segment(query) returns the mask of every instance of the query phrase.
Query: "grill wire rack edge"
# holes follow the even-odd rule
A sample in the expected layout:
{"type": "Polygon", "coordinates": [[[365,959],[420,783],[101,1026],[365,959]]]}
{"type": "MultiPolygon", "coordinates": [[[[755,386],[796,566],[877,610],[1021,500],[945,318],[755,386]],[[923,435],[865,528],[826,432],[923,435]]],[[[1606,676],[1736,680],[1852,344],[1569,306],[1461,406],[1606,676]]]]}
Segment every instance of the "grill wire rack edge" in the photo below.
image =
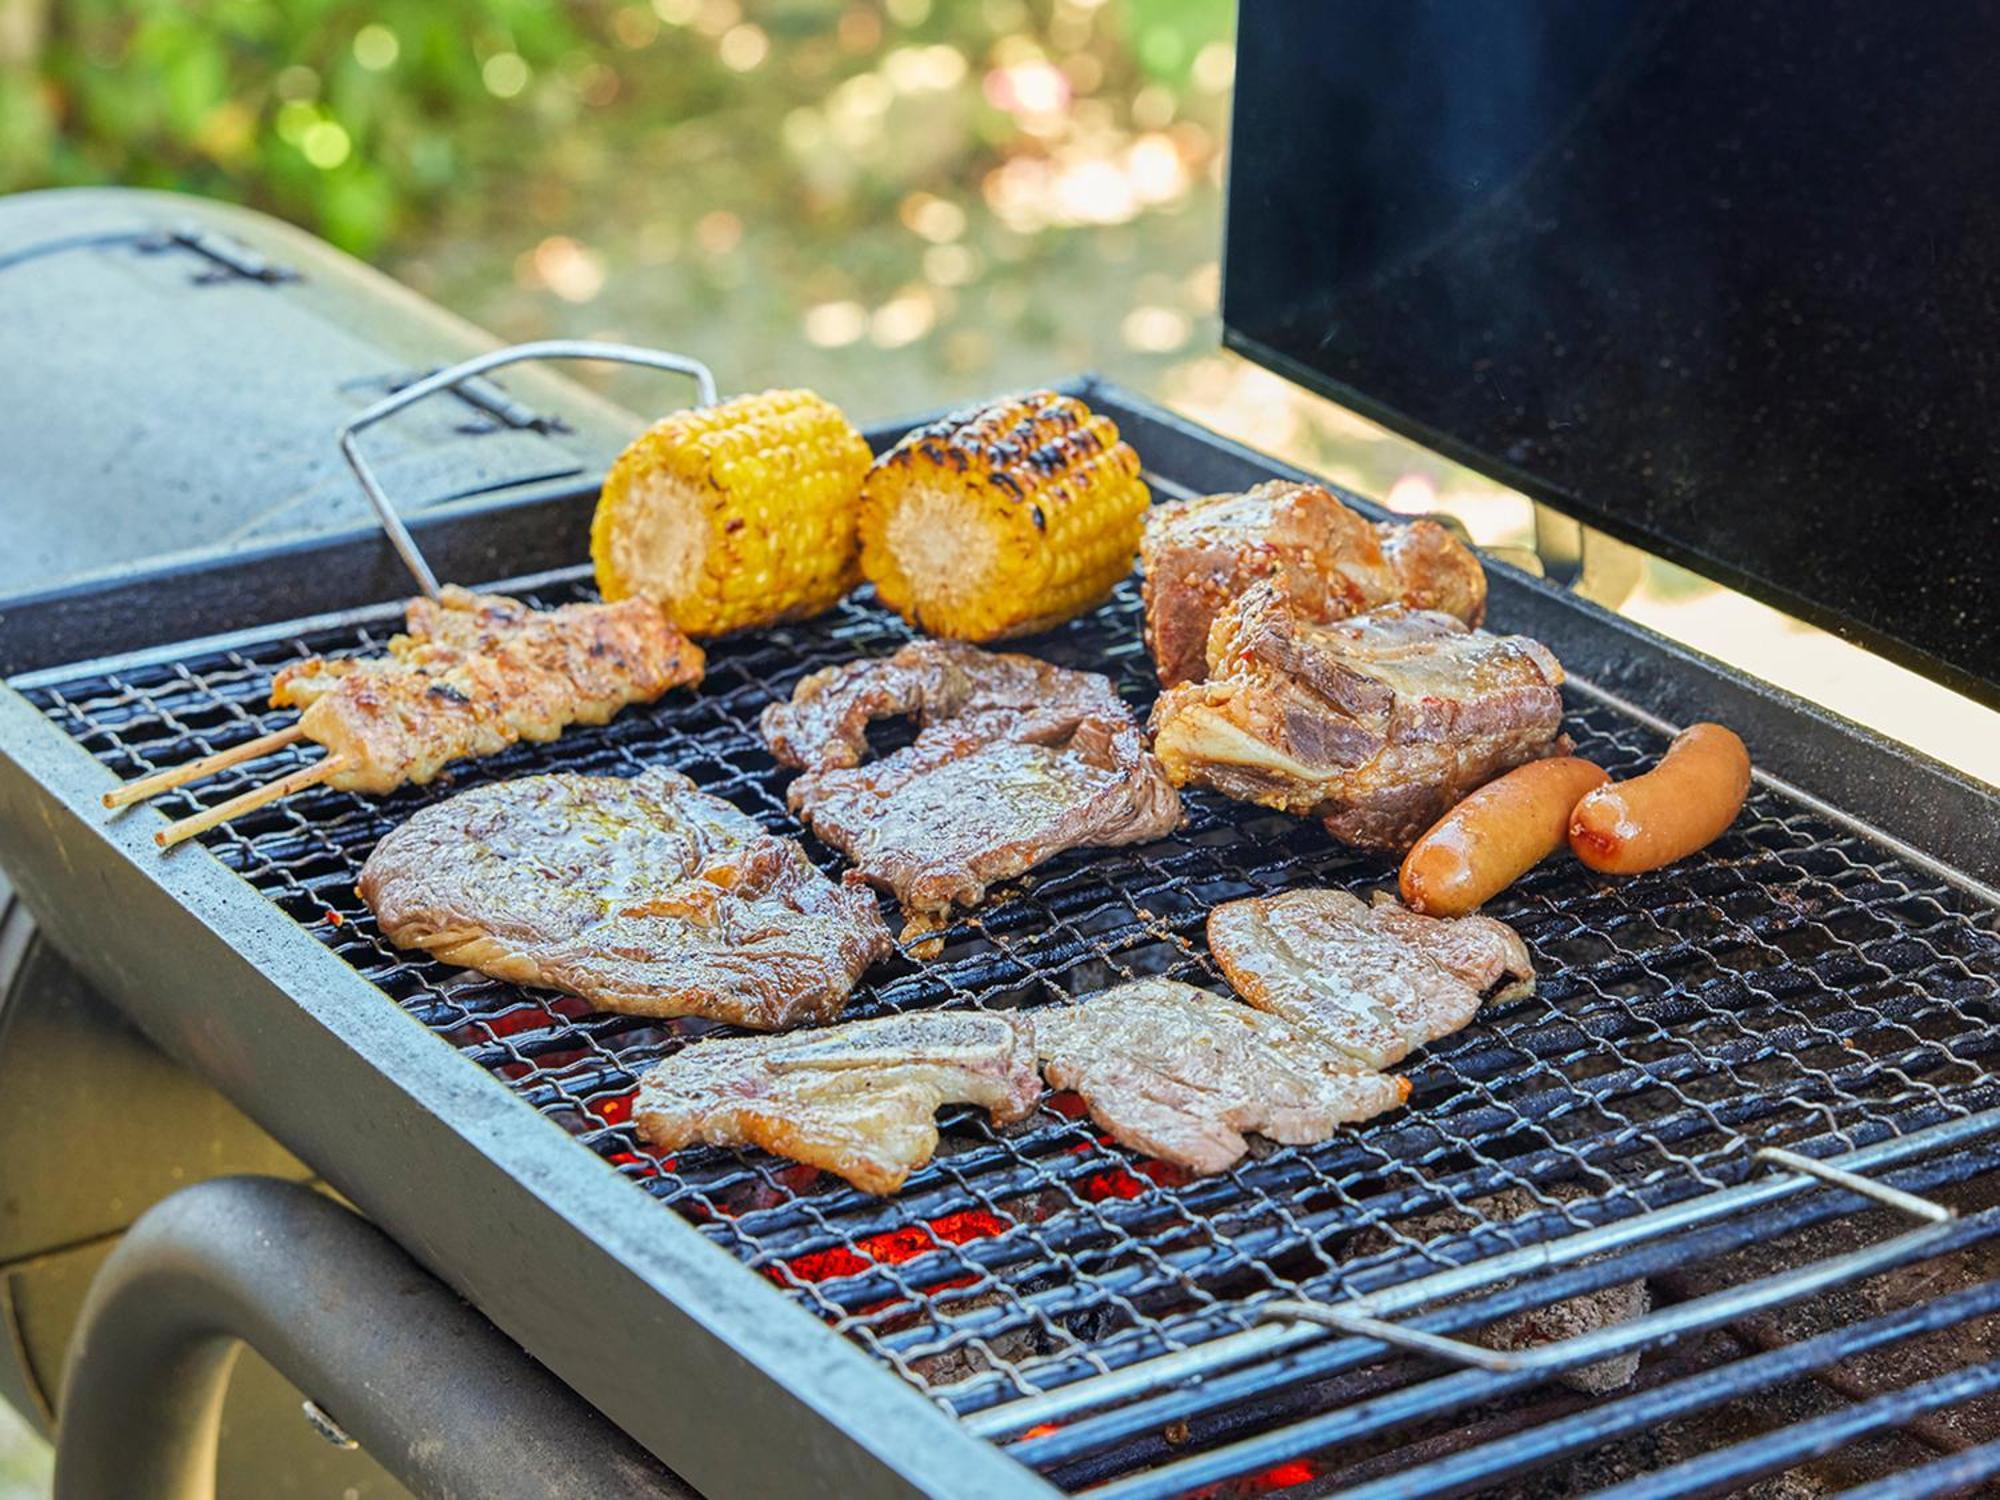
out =
{"type": "MultiPolygon", "coordinates": [[[[1003,1133],[976,1111],[946,1112],[938,1157],[888,1201],[762,1154],[700,1147],[665,1158],[640,1145],[626,1120],[638,1072],[682,1045],[726,1027],[597,1013],[582,1001],[457,971],[387,945],[353,885],[379,837],[423,806],[473,785],[546,770],[625,775],[668,765],[782,833],[800,835],[755,719],[809,670],[897,647],[909,632],[861,594],[817,620],[714,643],[705,685],[560,739],[458,766],[435,784],[376,799],[315,788],[206,836],[217,856],[421,1022],[650,1194],[953,1412],[972,1414],[1255,1326],[1260,1305],[1282,1298],[1340,1299],[1743,1182],[1759,1146],[1848,1151],[2000,1104],[1992,1072],[2000,1010],[2000,944],[1981,905],[1949,883],[1769,787],[1756,788],[1738,824],[1701,856],[1653,874],[1614,882],[1563,859],[1540,867],[1488,908],[1529,942],[1541,979],[1533,996],[1489,1008],[1469,1027],[1408,1060],[1409,1106],[1312,1148],[1258,1147],[1223,1177],[1195,1179],[1111,1146],[1065,1095],[1003,1133]]],[[[1315,883],[1367,891],[1393,886],[1393,866],[1351,855],[1311,824],[1195,793],[1183,829],[1153,845],[1059,855],[956,924],[934,958],[899,952],[855,991],[850,1018],[937,1007],[1033,1008],[1158,973],[1228,992],[1201,939],[1206,912],[1221,901],[1315,883]]],[[[290,720],[265,704],[271,673],[301,655],[379,652],[396,625],[372,616],[28,689],[29,700],[99,760],[126,779],[240,743],[290,720]]],[[[1155,691],[1130,581],[1101,610],[1018,649],[1111,677],[1141,715],[1155,691]]],[[[1572,693],[1565,724],[1582,754],[1620,777],[1651,763],[1665,744],[1657,730],[1603,701],[1572,693]]],[[[196,811],[313,758],[298,746],[156,801],[170,818],[196,811]]],[[[543,606],[591,596],[580,575],[528,591],[543,606]]],[[[812,858],[835,874],[841,858],[805,835],[812,858]]]]}

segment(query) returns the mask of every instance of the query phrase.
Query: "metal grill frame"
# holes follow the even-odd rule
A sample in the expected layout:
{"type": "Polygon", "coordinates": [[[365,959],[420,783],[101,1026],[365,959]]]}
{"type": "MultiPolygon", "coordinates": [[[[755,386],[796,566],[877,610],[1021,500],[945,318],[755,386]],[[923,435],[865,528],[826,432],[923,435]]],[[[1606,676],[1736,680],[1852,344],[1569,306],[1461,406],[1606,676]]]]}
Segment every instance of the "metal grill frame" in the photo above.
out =
{"type": "MultiPolygon", "coordinates": [[[[1046,1494],[1052,1491],[671,1215],[633,1212],[640,1199],[609,1170],[594,1171],[512,1091],[419,1038],[425,1030],[211,856],[158,857],[143,817],[107,822],[96,802],[110,775],[12,691],[0,700],[0,849],[55,940],[163,1046],[198,1069],[557,1372],[697,1486],[791,1493],[810,1475],[831,1494],[1046,1494]]],[[[1955,773],[1654,637],[1525,574],[1489,564],[1496,621],[1544,638],[1567,664],[1647,721],[1722,718],[1758,747],[1766,776],[1816,788],[1807,804],[1987,902],[2000,861],[2000,826],[1990,794],[1955,773]]],[[[179,592],[201,599],[204,619],[233,578],[292,579],[292,587],[253,593],[249,610],[352,609],[357,599],[398,597],[381,539],[365,535],[315,549],[325,566],[295,575],[297,556],[256,558],[147,583],[144,602],[172,621],[179,592]]],[[[1304,477],[1093,381],[1070,386],[1119,421],[1155,473],[1185,492],[1240,488],[1272,476],[1304,477]]],[[[116,584],[10,610],[0,625],[0,660],[17,669],[54,662],[94,611],[130,639],[132,596],[116,584]]],[[[479,540],[482,523],[516,538],[544,523],[531,556],[560,545],[589,508],[586,490],[542,506],[439,520],[441,555],[494,556],[479,540]]],[[[161,661],[212,643],[181,643],[141,653],[161,661]]],[[[96,671],[95,662],[43,674],[49,680],[96,671]]],[[[900,423],[870,434],[878,449],[903,431],[900,423]]]]}

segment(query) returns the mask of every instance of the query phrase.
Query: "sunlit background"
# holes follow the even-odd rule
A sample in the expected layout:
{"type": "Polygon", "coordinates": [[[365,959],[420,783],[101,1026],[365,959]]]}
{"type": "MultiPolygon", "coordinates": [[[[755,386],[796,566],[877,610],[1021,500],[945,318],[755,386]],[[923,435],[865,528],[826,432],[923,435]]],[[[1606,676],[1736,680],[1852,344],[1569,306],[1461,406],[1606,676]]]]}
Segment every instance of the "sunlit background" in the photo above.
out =
{"type": "MultiPolygon", "coordinates": [[[[1449,510],[1486,546],[1525,549],[1535,537],[1530,503],[1217,349],[1221,196],[1233,62],[1231,0],[395,0],[275,5],[251,0],[0,0],[0,190],[105,182],[169,187],[248,202],[313,229],[503,337],[607,336],[678,348],[705,358],[729,388],[809,384],[868,420],[1096,368],[1236,436],[1410,511],[1449,510]]],[[[1851,648],[1659,563],[1626,559],[1607,603],[1991,779],[2000,778],[1997,718],[1851,648]]],[[[40,1456],[0,1435],[0,1496],[40,1493],[40,1456]]],[[[641,410],[658,395],[628,375],[609,389],[641,410]]]]}

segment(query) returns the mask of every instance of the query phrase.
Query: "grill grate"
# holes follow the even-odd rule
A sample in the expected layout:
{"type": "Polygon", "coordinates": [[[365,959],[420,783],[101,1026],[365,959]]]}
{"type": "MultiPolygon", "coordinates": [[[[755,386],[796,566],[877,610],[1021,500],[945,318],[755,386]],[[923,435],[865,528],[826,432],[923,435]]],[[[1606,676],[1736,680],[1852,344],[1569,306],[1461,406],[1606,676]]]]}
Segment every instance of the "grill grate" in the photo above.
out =
{"type": "MultiPolygon", "coordinates": [[[[389,948],[353,888],[377,839],[421,806],[467,786],[546,769],[620,774],[669,765],[781,832],[796,834],[779,770],[754,729],[759,710],[809,670],[900,645],[908,632],[861,597],[816,621],[716,644],[706,685],[548,745],[523,747],[381,800],[315,788],[206,837],[215,853],[409,1012],[644,1189],[955,1412],[971,1412],[1252,1325],[1256,1303],[1274,1296],[1327,1298],[1438,1269],[1447,1252],[1411,1233],[1412,1217],[1448,1208],[1483,1252],[1504,1249],[1742,1180],[1749,1146],[1825,1141],[1851,1148],[1996,1103],[1989,1070],[2000,1039],[2000,948],[1972,897],[1762,786],[1733,830],[1695,861],[1627,881],[1601,880],[1568,860],[1540,867],[1489,908],[1527,939],[1543,976],[1537,995],[1502,1006],[1411,1060],[1411,1105],[1314,1149],[1262,1149],[1226,1176],[1198,1180],[1110,1147],[1064,1095],[1004,1135],[973,1110],[947,1114],[939,1157],[888,1202],[761,1154],[698,1147],[661,1160],[639,1144],[626,1121],[637,1072],[714,1025],[593,1013],[582,1001],[492,981],[389,948]],[[1486,1200],[1505,1189],[1520,1216],[1508,1219],[1486,1200]]],[[[1154,972],[1224,988],[1201,942],[1204,916],[1216,902],[1312,882],[1377,889],[1394,871],[1333,846],[1316,826],[1194,793],[1185,827],[1155,845],[1061,855],[951,930],[935,959],[891,958],[854,995],[851,1017],[917,1008],[1038,1006],[1154,972]]],[[[290,719],[264,707],[270,673],[302,654],[380,650],[393,623],[339,626],[32,689],[37,707],[119,775],[127,778],[240,742],[290,719]]],[[[1130,583],[1104,609],[1026,647],[1064,665],[1109,672],[1142,713],[1154,692],[1130,583]]],[[[1656,757],[1662,737],[1614,708],[1573,691],[1567,725],[1581,753],[1621,776],[1656,757]]],[[[193,812],[312,758],[295,748],[158,800],[169,817],[193,812]]],[[[530,595],[544,605],[589,596],[574,577],[530,595]]],[[[839,858],[808,837],[805,846],[831,872],[839,858]]]]}

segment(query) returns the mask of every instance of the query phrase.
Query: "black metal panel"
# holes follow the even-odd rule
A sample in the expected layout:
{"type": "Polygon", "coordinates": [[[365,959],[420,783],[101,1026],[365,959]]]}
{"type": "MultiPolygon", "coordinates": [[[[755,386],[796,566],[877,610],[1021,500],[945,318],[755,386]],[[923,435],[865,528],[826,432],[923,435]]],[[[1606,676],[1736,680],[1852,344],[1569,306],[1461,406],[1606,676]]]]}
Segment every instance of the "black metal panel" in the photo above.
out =
{"type": "Polygon", "coordinates": [[[1240,11],[1224,298],[1228,342],[1279,370],[1616,534],[1850,636],[1990,702],[2000,696],[1992,389],[2000,375],[2000,108],[1987,63],[2000,43],[2000,6],[1911,7],[1845,0],[1804,7],[1711,0],[1543,0],[1499,6],[1456,0],[1371,5],[1245,0],[1240,11]]]}

